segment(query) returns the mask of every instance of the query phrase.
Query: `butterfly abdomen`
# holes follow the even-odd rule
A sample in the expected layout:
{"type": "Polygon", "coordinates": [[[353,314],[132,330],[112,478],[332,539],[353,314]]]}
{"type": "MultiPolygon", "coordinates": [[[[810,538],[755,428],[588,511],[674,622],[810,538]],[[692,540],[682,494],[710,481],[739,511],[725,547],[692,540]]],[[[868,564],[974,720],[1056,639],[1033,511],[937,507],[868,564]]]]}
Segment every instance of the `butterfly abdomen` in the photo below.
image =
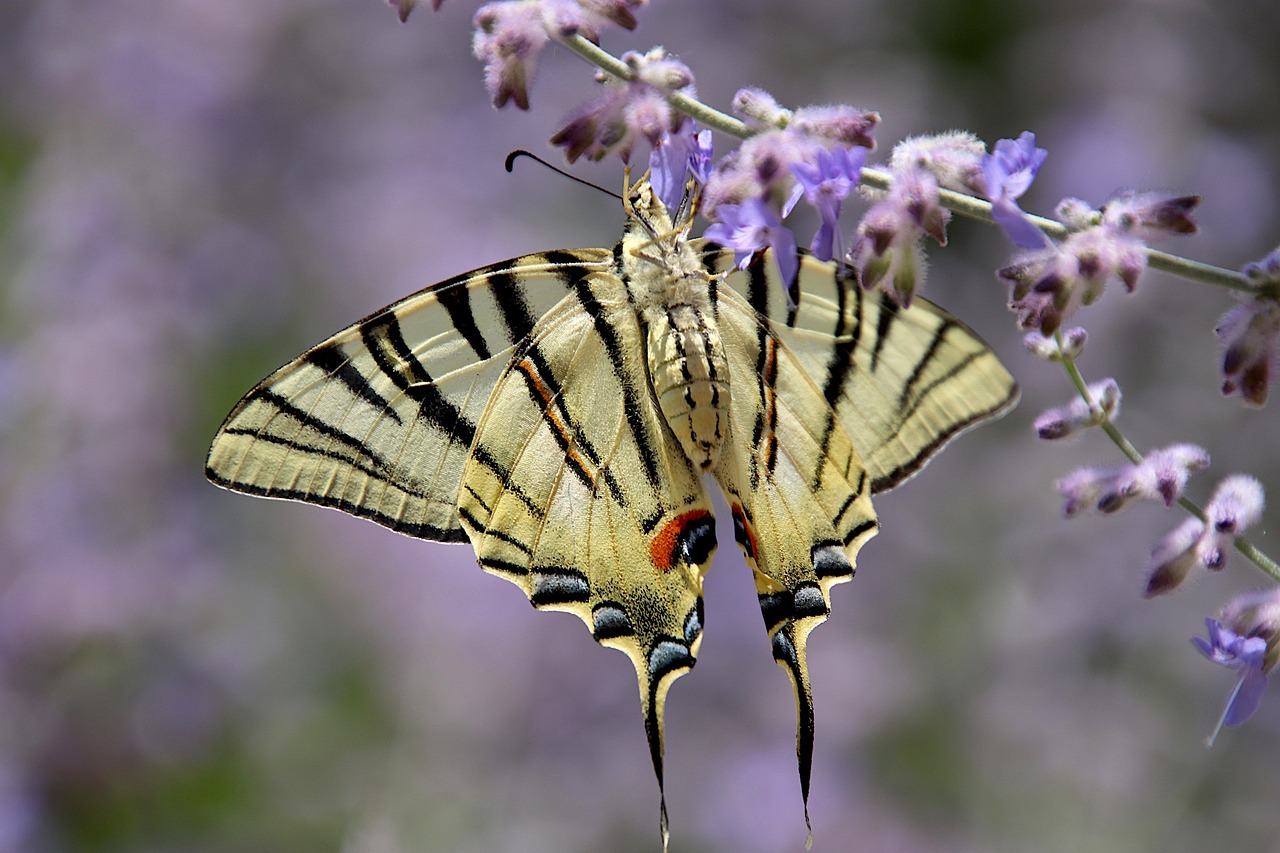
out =
{"type": "Polygon", "coordinates": [[[649,323],[647,344],[652,385],[662,413],[690,459],[703,471],[714,466],[727,431],[729,398],[728,370],[719,332],[710,320],[708,312],[688,303],[668,306],[649,323]]]}

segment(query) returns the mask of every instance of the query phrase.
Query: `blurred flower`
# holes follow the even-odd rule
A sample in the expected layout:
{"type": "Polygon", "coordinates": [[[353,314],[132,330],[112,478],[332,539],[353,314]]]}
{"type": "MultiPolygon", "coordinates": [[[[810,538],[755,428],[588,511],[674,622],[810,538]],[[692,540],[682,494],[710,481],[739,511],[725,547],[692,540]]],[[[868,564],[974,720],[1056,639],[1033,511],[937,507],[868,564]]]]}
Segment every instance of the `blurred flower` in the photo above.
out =
{"type": "Polygon", "coordinates": [[[1189,214],[1200,203],[1200,197],[1192,195],[1180,196],[1165,192],[1139,192],[1127,190],[1116,194],[1102,208],[1102,224],[1119,232],[1126,233],[1146,242],[1154,241],[1173,234],[1193,234],[1199,229],[1189,214]]]}
{"type": "Polygon", "coordinates": [[[1147,267],[1146,242],[1171,234],[1191,233],[1196,229],[1188,214],[1199,198],[1190,196],[1178,197],[1161,193],[1121,193],[1099,211],[1093,211],[1077,199],[1065,199],[1057,208],[1060,219],[1072,230],[1063,242],[1022,252],[996,275],[1011,287],[1009,308],[1019,315],[1019,325],[1051,336],[1079,307],[1094,303],[1111,280],[1119,280],[1130,293],[1147,267]]]}
{"type": "Polygon", "coordinates": [[[1264,672],[1270,672],[1280,660],[1280,586],[1244,594],[1231,601],[1222,611],[1222,622],[1239,635],[1263,638],[1267,643],[1267,653],[1262,666],[1264,672]]]}
{"type": "Polygon", "coordinates": [[[1260,483],[1252,476],[1237,474],[1223,479],[1215,490],[1205,510],[1208,524],[1199,544],[1200,559],[1209,568],[1219,570],[1225,567],[1228,551],[1235,537],[1259,520],[1264,504],[1264,492],[1260,483]]]}
{"type": "Polygon", "coordinates": [[[850,194],[860,178],[861,170],[868,149],[838,146],[830,151],[818,151],[816,165],[805,163],[793,164],[792,169],[808,202],[819,212],[821,225],[810,246],[810,250],[819,260],[827,261],[844,256],[838,221],[843,200],[850,194]]]}
{"type": "Polygon", "coordinates": [[[1075,327],[1049,337],[1037,332],[1028,332],[1023,339],[1024,346],[1033,354],[1048,361],[1074,360],[1080,356],[1087,341],[1087,331],[1081,327],[1075,327]]]}
{"type": "MultiPolygon", "coordinates": [[[[484,64],[485,83],[495,107],[502,107],[512,101],[521,109],[529,109],[528,86],[533,77],[537,59],[551,38],[563,39],[579,35],[598,43],[601,31],[611,24],[633,30],[637,23],[631,9],[643,4],[642,0],[496,0],[481,7],[474,15],[473,55],[484,64]]],[[[389,0],[394,5],[399,5],[402,21],[418,0],[389,0]]],[[[433,7],[438,8],[442,0],[433,0],[433,7]]]]}
{"type": "Polygon", "coordinates": [[[992,216],[1015,244],[1026,249],[1036,249],[1047,245],[1048,241],[1043,232],[1030,221],[1015,201],[1028,190],[1048,152],[1035,146],[1035,134],[1024,131],[1016,140],[1004,139],[997,141],[994,151],[982,158],[983,188],[985,196],[992,202],[992,216]]]}
{"type": "Polygon", "coordinates": [[[1079,469],[1058,481],[1058,489],[1065,499],[1064,512],[1069,518],[1090,505],[1102,513],[1116,512],[1135,499],[1157,500],[1169,506],[1181,495],[1190,474],[1209,465],[1209,456],[1203,449],[1191,444],[1179,444],[1150,451],[1140,463],[1113,467],[1087,467],[1079,469]]]}
{"type": "Polygon", "coordinates": [[[1086,428],[1097,426],[1105,420],[1113,420],[1118,416],[1121,399],[1121,392],[1116,380],[1109,378],[1088,386],[1089,395],[1095,406],[1082,397],[1076,397],[1064,406],[1048,409],[1036,418],[1033,425],[1040,438],[1050,440],[1064,438],[1086,428]]]}
{"type": "Polygon", "coordinates": [[[623,81],[611,77],[603,78],[604,93],[572,111],[550,140],[553,145],[564,147],[567,159],[572,163],[581,155],[596,161],[615,153],[628,163],[635,141],[643,139],[656,149],[664,136],[678,133],[684,118],[668,101],[669,94],[693,85],[693,73],[682,63],[670,57],[659,47],[646,54],[630,52],[621,57],[633,70],[634,79],[623,81]]]}
{"type": "Polygon", "coordinates": [[[1223,716],[1207,742],[1212,742],[1223,725],[1234,727],[1243,724],[1256,712],[1267,684],[1267,676],[1263,668],[1267,645],[1263,638],[1240,636],[1213,618],[1205,618],[1209,639],[1196,636],[1191,639],[1197,649],[1212,661],[1237,671],[1238,681],[1229,698],[1223,716]]]}
{"type": "Polygon", "coordinates": [[[891,188],[879,196],[866,212],[855,231],[854,242],[849,255],[856,279],[865,289],[880,288],[904,307],[909,305],[915,292],[923,285],[926,269],[924,256],[919,244],[926,234],[941,245],[945,245],[950,212],[940,204],[937,178],[926,168],[912,164],[900,171],[894,171],[891,188]]]}
{"type": "Polygon", "coordinates": [[[1256,406],[1265,405],[1277,358],[1277,340],[1280,335],[1280,299],[1270,296],[1262,296],[1237,306],[1226,313],[1219,322],[1215,330],[1223,349],[1222,362],[1222,393],[1226,395],[1239,394],[1246,403],[1256,406]]]}
{"type": "Polygon", "coordinates": [[[965,193],[981,193],[982,179],[982,161],[986,153],[985,144],[975,135],[966,131],[952,131],[933,135],[910,137],[895,145],[889,164],[894,172],[905,172],[915,168],[923,168],[934,176],[939,186],[965,193]]]}
{"type": "Polygon", "coordinates": [[[1194,568],[1201,565],[1197,547],[1204,530],[1204,523],[1196,517],[1188,517],[1158,542],[1151,555],[1148,566],[1148,580],[1144,595],[1149,598],[1171,591],[1183,583],[1194,568]]]}
{"type": "Polygon", "coordinates": [[[799,265],[794,234],[781,223],[780,218],[759,198],[751,198],[738,205],[723,205],[717,210],[720,220],[710,225],[704,235],[707,240],[734,250],[736,266],[744,270],[758,250],[770,247],[781,271],[783,284],[791,283],[797,274],[799,265]]]}
{"type": "Polygon", "coordinates": [[[780,129],[789,123],[793,112],[782,107],[770,93],[757,87],[743,87],[736,92],[731,104],[731,110],[756,132],[780,129]]]}
{"type": "Polygon", "coordinates": [[[512,101],[522,110],[529,109],[528,86],[532,79],[537,60],[550,38],[543,23],[543,5],[535,0],[502,0],[481,7],[474,15],[473,55],[484,64],[485,84],[494,106],[500,108],[512,101]]]}

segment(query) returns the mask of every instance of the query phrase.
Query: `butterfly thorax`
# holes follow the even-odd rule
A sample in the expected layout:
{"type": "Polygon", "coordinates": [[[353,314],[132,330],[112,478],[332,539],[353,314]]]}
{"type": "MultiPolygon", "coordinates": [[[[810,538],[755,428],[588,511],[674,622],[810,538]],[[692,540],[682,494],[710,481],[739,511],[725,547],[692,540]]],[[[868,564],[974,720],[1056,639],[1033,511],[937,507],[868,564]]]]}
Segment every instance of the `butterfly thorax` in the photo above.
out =
{"type": "Polygon", "coordinates": [[[654,393],[665,419],[688,456],[702,471],[713,468],[729,423],[727,415],[729,404],[728,369],[714,310],[711,280],[696,250],[686,241],[688,225],[672,227],[661,202],[651,201],[651,206],[632,221],[623,242],[622,272],[647,334],[647,364],[654,393]]]}

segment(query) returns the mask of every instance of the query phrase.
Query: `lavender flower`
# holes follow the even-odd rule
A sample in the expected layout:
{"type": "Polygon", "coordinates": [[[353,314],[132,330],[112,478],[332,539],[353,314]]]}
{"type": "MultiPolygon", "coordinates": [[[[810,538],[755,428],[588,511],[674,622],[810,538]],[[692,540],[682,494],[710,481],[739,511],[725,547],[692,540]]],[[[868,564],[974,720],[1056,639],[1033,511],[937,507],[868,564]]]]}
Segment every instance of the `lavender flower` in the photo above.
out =
{"type": "MultiPolygon", "coordinates": [[[[1079,469],[1058,481],[1058,489],[1065,499],[1064,512],[1069,518],[1090,505],[1104,513],[1116,512],[1136,499],[1157,500],[1169,506],[1180,496],[1191,473],[1201,470],[1209,464],[1209,456],[1203,449],[1191,444],[1179,444],[1150,451],[1140,463],[1113,467],[1088,467],[1079,469]]],[[[1101,416],[1099,411],[1090,412],[1086,405],[1072,411],[1067,416],[1077,416],[1083,421],[1101,416]]],[[[1042,434],[1058,428],[1058,421],[1045,426],[1037,422],[1042,434]]],[[[1043,417],[1062,410],[1052,410],[1043,417]]]]}
{"type": "Polygon", "coordinates": [[[1117,193],[1102,208],[1102,224],[1116,231],[1129,234],[1143,241],[1154,241],[1173,234],[1193,234],[1199,229],[1190,214],[1200,201],[1200,197],[1192,195],[1180,196],[1165,192],[1140,192],[1127,190],[1117,193]]]}
{"type": "MultiPolygon", "coordinates": [[[[388,4],[397,9],[398,15],[401,22],[405,22],[412,10],[417,4],[418,0],[387,0],[388,4]]],[[[433,0],[433,9],[438,10],[443,0],[433,0]]]]}
{"type": "Polygon", "coordinates": [[[1053,337],[1048,337],[1038,332],[1028,332],[1023,339],[1024,346],[1033,354],[1047,361],[1075,360],[1081,355],[1088,339],[1087,331],[1081,327],[1075,327],[1064,331],[1053,337]]]}
{"type": "Polygon", "coordinates": [[[937,178],[925,168],[912,164],[901,171],[894,171],[892,187],[873,203],[861,220],[855,232],[854,244],[849,254],[855,277],[866,290],[879,287],[904,307],[909,305],[914,294],[923,283],[925,272],[924,256],[919,244],[926,234],[945,246],[946,228],[951,213],[940,204],[937,178]]]}
{"type": "Polygon", "coordinates": [[[1263,673],[1269,673],[1280,661],[1280,587],[1274,587],[1265,590],[1247,593],[1238,597],[1226,605],[1222,612],[1222,622],[1238,635],[1263,638],[1267,644],[1267,652],[1263,662],[1263,673]]]}
{"type": "Polygon", "coordinates": [[[1090,305],[1100,297],[1109,281],[1118,279],[1130,293],[1147,267],[1146,242],[1170,234],[1189,233],[1196,229],[1188,214],[1199,199],[1190,196],[1178,197],[1160,193],[1122,193],[1098,211],[1089,210],[1082,201],[1067,198],[1058,207],[1059,216],[1073,231],[1063,243],[1023,252],[996,275],[1011,286],[1009,307],[1018,314],[1021,327],[1038,329],[1045,335],[1051,335],[1081,306],[1090,305]]]}
{"type": "Polygon", "coordinates": [[[604,93],[572,112],[552,137],[551,144],[564,147],[567,159],[572,163],[581,155],[596,161],[616,152],[626,163],[637,140],[643,139],[656,149],[664,136],[676,134],[685,118],[669,104],[669,94],[693,85],[692,72],[682,63],[666,55],[660,47],[646,54],[628,53],[622,57],[633,70],[634,78],[625,82],[610,78],[604,81],[604,93]]]}
{"type": "Polygon", "coordinates": [[[674,211],[682,200],[687,182],[691,178],[699,184],[705,184],[711,168],[712,136],[708,129],[696,134],[694,123],[686,118],[675,133],[664,134],[651,152],[649,162],[651,185],[656,196],[670,211],[674,211]]]}
{"type": "Polygon", "coordinates": [[[720,220],[709,226],[705,234],[707,240],[734,250],[736,267],[744,270],[756,252],[767,247],[772,249],[784,281],[787,285],[795,279],[799,265],[795,238],[791,231],[781,224],[781,219],[759,198],[751,198],[738,205],[722,205],[716,210],[720,220]]]}
{"type": "Polygon", "coordinates": [[[534,74],[537,60],[550,38],[544,25],[542,4],[533,0],[502,0],[481,7],[474,15],[473,55],[484,64],[485,84],[494,106],[500,108],[511,102],[524,111],[529,108],[528,86],[534,74]]]}
{"type": "Polygon", "coordinates": [[[1018,206],[1016,200],[1025,193],[1033,181],[1048,152],[1035,146],[1035,134],[1024,131],[1016,140],[1002,139],[996,143],[994,152],[982,158],[983,191],[992,204],[992,216],[1015,244],[1025,249],[1037,249],[1047,245],[1048,241],[1042,231],[1031,222],[1018,206]]]}
{"type": "Polygon", "coordinates": [[[1208,525],[1198,545],[1200,559],[1209,568],[1219,570],[1225,567],[1228,551],[1235,537],[1260,519],[1264,503],[1264,492],[1260,483],[1253,477],[1239,474],[1227,477],[1220,482],[1205,509],[1208,525]]]}
{"type": "Polygon", "coordinates": [[[1196,636],[1191,639],[1197,649],[1211,661],[1237,671],[1238,681],[1229,698],[1223,716],[1208,741],[1210,745],[1223,725],[1233,728],[1244,723],[1257,711],[1267,684],[1267,676],[1263,668],[1267,646],[1267,641],[1259,637],[1243,637],[1225,627],[1216,619],[1206,618],[1208,639],[1196,636]]]}
{"type": "Polygon", "coordinates": [[[982,182],[982,161],[986,154],[985,144],[975,135],[965,131],[953,131],[932,135],[911,137],[895,145],[889,164],[895,173],[904,173],[915,168],[923,168],[934,176],[940,186],[960,192],[981,194],[982,182]]]}
{"type": "Polygon", "coordinates": [[[1114,379],[1109,378],[1088,386],[1089,396],[1097,405],[1092,405],[1082,397],[1076,397],[1064,406],[1048,409],[1036,418],[1033,425],[1041,439],[1051,440],[1064,438],[1086,428],[1099,425],[1105,420],[1113,420],[1118,416],[1121,399],[1120,388],[1114,379]]]}
{"type": "Polygon", "coordinates": [[[1222,393],[1226,395],[1239,394],[1246,403],[1259,407],[1265,404],[1272,376],[1275,370],[1280,334],[1280,299],[1264,295],[1229,310],[1220,320],[1215,330],[1223,349],[1222,362],[1222,393]]]}
{"type": "Polygon", "coordinates": [[[1196,566],[1203,566],[1200,560],[1197,546],[1205,529],[1204,523],[1198,518],[1188,517],[1160,540],[1152,551],[1148,566],[1148,579],[1144,595],[1149,598],[1171,591],[1182,584],[1196,566]]]}
{"type": "Polygon", "coordinates": [[[797,163],[792,165],[792,169],[808,202],[817,210],[821,218],[821,225],[810,246],[810,250],[819,260],[830,261],[833,257],[842,258],[844,254],[838,224],[842,203],[858,182],[868,149],[839,146],[833,150],[818,152],[816,165],[797,163]]]}

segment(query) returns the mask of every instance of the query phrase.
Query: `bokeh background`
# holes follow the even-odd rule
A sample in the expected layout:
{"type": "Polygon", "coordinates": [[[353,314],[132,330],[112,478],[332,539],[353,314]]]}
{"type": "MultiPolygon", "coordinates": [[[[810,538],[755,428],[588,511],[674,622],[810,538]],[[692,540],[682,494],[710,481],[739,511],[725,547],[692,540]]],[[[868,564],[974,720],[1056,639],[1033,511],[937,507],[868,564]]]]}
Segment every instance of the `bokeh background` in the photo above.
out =
{"type": "MultiPolygon", "coordinates": [[[[452,0],[401,25],[383,0],[5,0],[0,14],[0,851],[656,851],[657,803],[630,665],[592,642],[575,618],[536,613],[516,588],[477,570],[468,548],[413,541],[332,511],[230,495],[203,481],[202,454],[225,412],[264,374],[338,328],[427,283],[528,250],[613,243],[623,220],[614,202],[528,164],[507,176],[501,160],[512,147],[542,150],[559,117],[590,94],[589,69],[567,52],[548,52],[527,114],[490,109],[468,46],[473,4],[452,0]]],[[[1004,421],[964,438],[913,482],[877,501],[884,527],[810,644],[819,736],[811,806],[817,851],[1109,851],[1280,850],[1280,696],[1273,690],[1252,722],[1203,747],[1235,679],[1196,655],[1187,639],[1230,597],[1267,581],[1237,556],[1228,570],[1155,602],[1140,598],[1147,551],[1178,515],[1145,505],[1117,517],[1062,520],[1053,481],[1081,463],[1119,459],[1097,434],[1063,447],[1036,442],[1029,422],[1071,392],[1062,373],[1025,355],[993,275],[1009,247],[993,228],[957,221],[946,252],[935,252],[927,294],[967,319],[1003,353],[1024,387],[1024,404],[1004,421]]],[[[882,152],[902,136],[963,127],[992,140],[1031,128],[1051,154],[1025,206],[1043,212],[1068,193],[1099,203],[1120,186],[1200,192],[1202,233],[1173,248],[1233,268],[1280,243],[1280,9],[1270,0],[1060,0],[853,0],[711,3],[654,0],[636,33],[606,36],[613,52],[663,44],[694,66],[703,98],[723,107],[739,85],[763,85],[785,103],[848,102],[883,112],[882,152]]],[[[794,705],[786,675],[772,663],[748,575],[726,525],[706,594],[707,632],[698,669],[673,688],[668,705],[668,799],[676,851],[799,851],[804,837],[794,758],[794,705]]],[[[1121,423],[1140,448],[1200,441],[1215,459],[1191,490],[1203,501],[1217,475],[1250,470],[1280,495],[1276,405],[1254,412],[1217,395],[1215,324],[1231,295],[1152,274],[1133,297],[1114,292],[1082,316],[1093,337],[1082,366],[1092,379],[1115,375],[1127,393],[1121,423]]],[[[611,164],[574,170],[614,188],[620,171],[611,164]]],[[[1276,555],[1273,508],[1255,541],[1276,555]]]]}

